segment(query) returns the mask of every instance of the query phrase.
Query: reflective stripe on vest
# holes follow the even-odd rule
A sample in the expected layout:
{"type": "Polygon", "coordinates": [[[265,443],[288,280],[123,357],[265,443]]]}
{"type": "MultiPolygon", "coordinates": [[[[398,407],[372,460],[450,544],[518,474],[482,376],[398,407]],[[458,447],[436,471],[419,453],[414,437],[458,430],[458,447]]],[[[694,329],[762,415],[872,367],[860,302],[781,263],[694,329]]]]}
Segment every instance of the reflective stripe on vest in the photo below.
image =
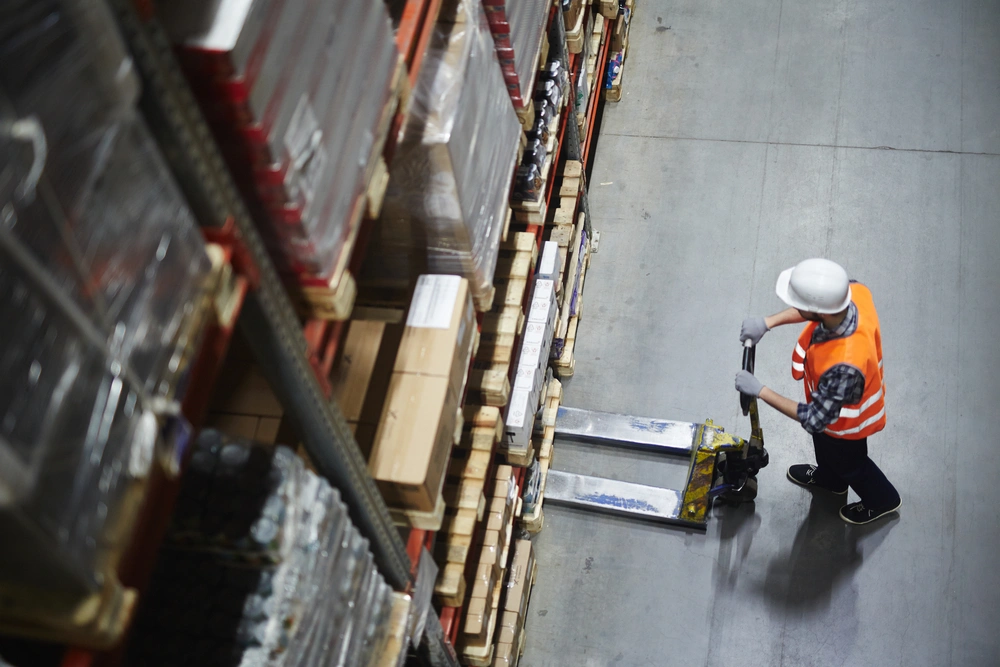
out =
{"type": "Polygon", "coordinates": [[[846,363],[860,370],[865,379],[865,386],[860,402],[843,406],[837,420],[828,426],[824,432],[835,437],[850,439],[862,439],[882,430],[885,425],[884,382],[880,332],[877,313],[869,290],[863,285],[855,283],[851,287],[853,301],[858,311],[858,325],[856,331],[849,336],[811,345],[812,337],[818,323],[809,323],[800,336],[792,355],[792,374],[795,379],[804,381],[806,402],[811,403],[820,379],[825,372],[837,364],[846,363]]]}
{"type": "Polygon", "coordinates": [[[804,364],[806,353],[801,344],[797,343],[793,352],[792,363],[792,375],[795,380],[803,380],[805,368],[804,364]]]}

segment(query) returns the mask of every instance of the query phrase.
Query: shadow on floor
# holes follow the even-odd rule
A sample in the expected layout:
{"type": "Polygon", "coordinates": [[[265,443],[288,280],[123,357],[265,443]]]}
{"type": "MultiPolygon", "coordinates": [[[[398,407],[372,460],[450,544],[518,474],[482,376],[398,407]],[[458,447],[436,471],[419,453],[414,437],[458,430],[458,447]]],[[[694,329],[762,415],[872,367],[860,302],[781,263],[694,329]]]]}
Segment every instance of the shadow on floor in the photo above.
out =
{"type": "Polygon", "coordinates": [[[839,516],[839,510],[846,501],[845,497],[816,494],[811,498],[809,511],[799,528],[791,547],[777,554],[770,560],[763,586],[758,592],[768,604],[792,613],[820,612],[829,608],[835,592],[842,588],[853,587],[853,575],[862,565],[865,552],[870,556],[899,520],[895,517],[866,526],[855,526],[845,523],[839,516]],[[864,538],[866,549],[861,549],[861,542],[864,538]]]}

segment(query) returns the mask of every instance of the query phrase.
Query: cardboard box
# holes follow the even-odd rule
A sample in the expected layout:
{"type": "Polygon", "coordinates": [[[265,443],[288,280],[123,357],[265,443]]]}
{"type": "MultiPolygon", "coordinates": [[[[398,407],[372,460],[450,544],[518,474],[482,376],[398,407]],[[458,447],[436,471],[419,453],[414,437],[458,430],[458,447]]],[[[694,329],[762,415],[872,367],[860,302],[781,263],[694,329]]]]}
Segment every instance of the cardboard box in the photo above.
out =
{"type": "Polygon", "coordinates": [[[223,413],[211,413],[206,422],[207,426],[218,430],[231,437],[250,440],[254,440],[259,423],[260,418],[253,415],[246,415],[223,413]]]}
{"type": "Polygon", "coordinates": [[[467,280],[458,276],[442,275],[422,275],[418,280],[411,303],[406,324],[396,358],[394,372],[447,378],[450,390],[459,395],[463,393],[466,375],[468,371],[476,329],[475,312],[467,280]]]}
{"type": "Polygon", "coordinates": [[[479,563],[474,574],[472,588],[470,595],[470,599],[481,598],[489,598],[496,588],[496,584],[503,574],[500,568],[490,563],[479,563]]]}
{"type": "Polygon", "coordinates": [[[386,325],[382,322],[355,320],[351,322],[343,344],[342,353],[330,376],[332,395],[349,423],[360,420],[369,386],[377,363],[383,335],[386,325]]]}
{"type": "Polygon", "coordinates": [[[528,586],[534,559],[531,542],[527,540],[517,540],[515,544],[514,555],[509,569],[506,587],[506,594],[502,609],[506,612],[511,612],[523,616],[525,603],[527,599],[528,586]]]}
{"type": "Polygon", "coordinates": [[[466,620],[463,629],[464,634],[478,635],[485,629],[485,625],[492,611],[492,606],[491,601],[487,598],[473,598],[469,600],[466,610],[466,620]]]}
{"type": "Polygon", "coordinates": [[[513,643],[497,642],[492,667],[515,667],[516,657],[513,643]]]}
{"type": "Polygon", "coordinates": [[[251,415],[261,417],[282,417],[283,408],[266,380],[256,366],[227,359],[223,371],[218,378],[211,411],[233,415],[251,415]]]}
{"type": "Polygon", "coordinates": [[[458,398],[449,391],[448,379],[399,373],[393,373],[382,415],[372,448],[369,469],[390,506],[429,512],[434,510],[441,492],[454,435],[458,398]]]}
{"type": "Polygon", "coordinates": [[[260,417],[257,424],[255,434],[253,438],[255,442],[266,444],[276,444],[279,440],[279,434],[282,424],[282,419],[274,417],[260,417]]]}
{"type": "Polygon", "coordinates": [[[498,627],[497,640],[498,643],[514,644],[523,626],[523,618],[514,612],[504,611],[501,615],[498,627]]]}

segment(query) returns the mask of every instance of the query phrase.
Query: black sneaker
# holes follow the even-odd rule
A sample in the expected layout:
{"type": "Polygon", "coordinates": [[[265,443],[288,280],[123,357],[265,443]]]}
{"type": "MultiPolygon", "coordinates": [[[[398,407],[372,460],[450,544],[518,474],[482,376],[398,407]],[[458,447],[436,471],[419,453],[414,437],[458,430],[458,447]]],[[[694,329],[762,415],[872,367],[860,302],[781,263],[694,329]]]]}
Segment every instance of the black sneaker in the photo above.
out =
{"type": "Polygon", "coordinates": [[[787,476],[789,480],[801,486],[824,489],[838,495],[846,495],[849,487],[846,485],[841,489],[836,489],[830,488],[819,483],[815,480],[814,475],[818,467],[808,464],[797,464],[789,467],[787,471],[787,476]]]}
{"type": "Polygon", "coordinates": [[[896,511],[901,507],[901,501],[894,506],[881,510],[872,510],[865,507],[862,502],[857,502],[849,504],[840,509],[840,517],[845,521],[852,524],[859,525],[867,524],[896,511]]]}

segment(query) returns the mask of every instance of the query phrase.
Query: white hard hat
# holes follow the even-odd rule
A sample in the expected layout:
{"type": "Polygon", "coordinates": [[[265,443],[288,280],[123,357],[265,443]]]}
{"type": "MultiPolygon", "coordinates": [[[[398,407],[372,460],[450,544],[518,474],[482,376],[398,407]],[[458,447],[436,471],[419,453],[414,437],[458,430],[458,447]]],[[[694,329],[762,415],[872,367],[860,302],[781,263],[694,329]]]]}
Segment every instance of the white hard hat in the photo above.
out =
{"type": "Polygon", "coordinates": [[[834,314],[845,310],[851,302],[850,282],[847,274],[843,267],[832,261],[820,258],[814,258],[805,260],[781,273],[776,284],[776,293],[785,303],[799,310],[821,314],[834,314]]]}

